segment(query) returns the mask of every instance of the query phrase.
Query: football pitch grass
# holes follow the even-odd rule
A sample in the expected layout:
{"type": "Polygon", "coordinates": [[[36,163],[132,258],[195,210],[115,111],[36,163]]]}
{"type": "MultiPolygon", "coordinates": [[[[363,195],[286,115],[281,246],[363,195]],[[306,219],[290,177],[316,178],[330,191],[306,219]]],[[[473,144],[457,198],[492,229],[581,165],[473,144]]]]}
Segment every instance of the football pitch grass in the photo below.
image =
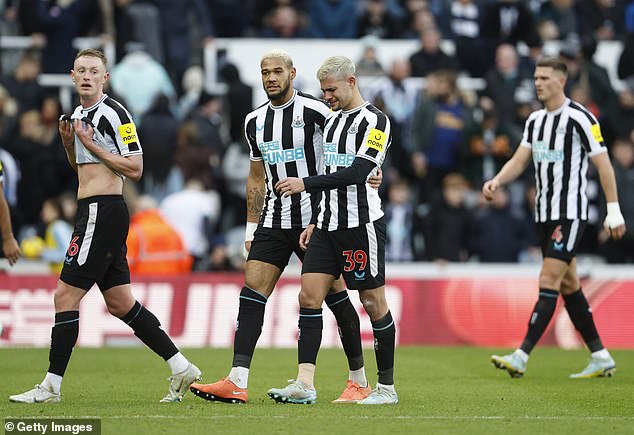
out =
{"type": "MultiPolygon", "coordinates": [[[[7,396],[25,391],[42,380],[48,364],[48,349],[0,349],[0,415],[4,417],[52,417],[101,418],[102,434],[263,434],[270,433],[323,434],[360,434],[461,433],[514,434],[556,433],[561,434],[634,433],[634,351],[612,351],[618,366],[614,378],[586,379],[568,379],[568,375],[584,368],[589,356],[586,351],[566,351],[554,348],[537,347],[533,353],[524,379],[511,379],[505,372],[493,368],[489,361],[491,353],[506,353],[510,350],[461,347],[407,347],[397,349],[395,378],[400,403],[393,406],[334,405],[329,403],[343,391],[347,377],[347,363],[340,349],[324,349],[319,352],[316,380],[318,403],[314,405],[277,404],[268,398],[267,389],[281,387],[296,374],[296,351],[292,349],[257,349],[250,374],[248,405],[234,405],[208,402],[188,392],[182,402],[169,404],[158,403],[168,389],[168,370],[163,361],[146,348],[84,348],[75,350],[63,386],[62,403],[29,405],[9,403],[7,396]]],[[[231,361],[231,351],[227,349],[185,349],[183,353],[203,370],[203,382],[212,382],[227,374],[231,361]]],[[[371,383],[376,383],[376,365],[372,349],[365,352],[367,374],[371,383]]]]}

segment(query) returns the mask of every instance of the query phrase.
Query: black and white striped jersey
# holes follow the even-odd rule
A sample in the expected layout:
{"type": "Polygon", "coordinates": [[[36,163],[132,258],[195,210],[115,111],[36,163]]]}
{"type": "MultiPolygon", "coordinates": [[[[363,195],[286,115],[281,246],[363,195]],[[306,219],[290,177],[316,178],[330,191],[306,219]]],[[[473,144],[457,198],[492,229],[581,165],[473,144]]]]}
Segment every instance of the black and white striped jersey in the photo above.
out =
{"type": "Polygon", "coordinates": [[[531,148],[535,171],[536,193],[535,216],[536,222],[556,221],[562,219],[587,221],[588,217],[588,199],[586,194],[587,180],[588,158],[607,151],[602,136],[600,127],[597,120],[588,110],[578,103],[566,98],[565,102],[559,109],[550,112],[544,109],[533,112],[526,121],[522,140],[520,145],[531,148]]]}
{"type": "MultiPolygon", "coordinates": [[[[324,148],[325,174],[332,174],[339,170],[350,166],[356,157],[367,159],[377,166],[370,174],[375,174],[383,162],[392,139],[390,122],[387,116],[371,104],[367,102],[361,106],[348,111],[341,111],[328,118],[324,131],[324,148]]],[[[380,198],[377,191],[364,182],[335,189],[327,190],[322,193],[317,220],[317,227],[324,230],[331,231],[357,227],[377,220],[383,216],[380,198]]]]}
{"type": "MultiPolygon", "coordinates": [[[[104,94],[98,102],[89,108],[85,108],[80,105],[73,112],[71,119],[81,119],[86,118],[91,121],[94,129],[93,141],[108,152],[125,156],[143,154],[134,123],[128,111],[118,102],[104,94]]],[[[100,163],[102,162],[87,149],[75,135],[75,147],[76,163],[80,165],[87,163],[100,163]]]]}
{"type": "Polygon", "coordinates": [[[325,121],[331,112],[326,104],[311,96],[295,90],[292,98],[283,106],[274,106],[270,103],[261,106],[247,115],[245,119],[245,134],[250,150],[250,158],[254,161],[263,161],[266,175],[266,195],[260,221],[265,228],[284,229],[298,229],[305,228],[310,224],[313,209],[318,203],[306,192],[282,198],[274,189],[275,184],[281,179],[288,177],[304,177],[323,174],[323,156],[322,137],[325,121]]]}

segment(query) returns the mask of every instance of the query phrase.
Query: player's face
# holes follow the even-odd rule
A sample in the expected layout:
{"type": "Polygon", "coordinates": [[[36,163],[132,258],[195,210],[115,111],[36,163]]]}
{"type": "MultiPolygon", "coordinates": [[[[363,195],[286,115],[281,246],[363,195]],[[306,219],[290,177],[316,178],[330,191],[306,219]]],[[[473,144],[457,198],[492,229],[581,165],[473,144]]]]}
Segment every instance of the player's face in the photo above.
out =
{"type": "Polygon", "coordinates": [[[347,110],[353,98],[354,78],[350,77],[344,80],[337,80],[334,76],[330,75],[320,81],[320,84],[324,99],[333,111],[340,110],[347,110]]]}
{"type": "Polygon", "coordinates": [[[289,97],[292,87],[292,81],[295,76],[295,68],[290,68],[282,59],[274,58],[262,60],[261,67],[261,74],[263,87],[269,99],[274,102],[279,102],[284,101],[285,97],[289,97]]]}
{"type": "Polygon", "coordinates": [[[75,60],[74,67],[71,71],[71,77],[73,80],[77,91],[82,98],[89,98],[101,95],[104,86],[109,76],[105,66],[100,58],[93,56],[82,56],[75,60]]]}
{"type": "Polygon", "coordinates": [[[563,92],[565,81],[565,75],[559,71],[555,70],[551,67],[538,67],[535,69],[534,78],[534,82],[538,100],[545,104],[557,97],[563,92]]]}

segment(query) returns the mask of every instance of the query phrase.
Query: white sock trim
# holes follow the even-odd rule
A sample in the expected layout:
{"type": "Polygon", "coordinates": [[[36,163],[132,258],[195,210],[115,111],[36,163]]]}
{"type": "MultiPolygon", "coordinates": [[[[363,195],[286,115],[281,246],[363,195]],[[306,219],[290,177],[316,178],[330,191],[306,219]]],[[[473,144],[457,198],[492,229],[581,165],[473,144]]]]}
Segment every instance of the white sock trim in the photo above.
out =
{"type": "Polygon", "coordinates": [[[525,363],[527,363],[529,356],[526,352],[521,349],[517,349],[514,353],[525,363]]]}
{"type": "Polygon", "coordinates": [[[166,361],[171,370],[173,376],[174,375],[179,374],[187,369],[190,363],[179,351],[178,353],[173,356],[166,361]]]}
{"type": "Polygon", "coordinates": [[[45,377],[41,384],[44,388],[56,394],[59,394],[61,389],[61,385],[63,377],[53,373],[47,372],[45,377]]]}
{"type": "Polygon", "coordinates": [[[349,373],[349,380],[356,383],[363,388],[367,387],[368,386],[368,382],[366,376],[364,367],[359,368],[361,369],[355,370],[350,370],[349,373]]]}
{"type": "Polygon", "coordinates": [[[610,358],[610,354],[606,348],[604,348],[600,350],[595,352],[592,352],[591,355],[594,358],[606,359],[610,358]]]}
{"type": "Polygon", "coordinates": [[[248,388],[248,384],[249,368],[241,367],[232,367],[228,377],[237,387],[247,389],[248,388]]]}

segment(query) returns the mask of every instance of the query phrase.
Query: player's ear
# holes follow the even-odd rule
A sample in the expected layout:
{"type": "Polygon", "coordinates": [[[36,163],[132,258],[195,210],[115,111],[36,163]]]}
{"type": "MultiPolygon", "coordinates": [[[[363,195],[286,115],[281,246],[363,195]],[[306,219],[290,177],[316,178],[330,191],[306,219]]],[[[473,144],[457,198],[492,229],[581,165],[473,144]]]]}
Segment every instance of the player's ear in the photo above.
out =
{"type": "Polygon", "coordinates": [[[105,80],[108,80],[110,76],[110,74],[107,70],[104,76],[105,80]]]}
{"type": "Polygon", "coordinates": [[[294,66],[291,72],[291,80],[294,80],[296,76],[296,69],[294,66]]]}

